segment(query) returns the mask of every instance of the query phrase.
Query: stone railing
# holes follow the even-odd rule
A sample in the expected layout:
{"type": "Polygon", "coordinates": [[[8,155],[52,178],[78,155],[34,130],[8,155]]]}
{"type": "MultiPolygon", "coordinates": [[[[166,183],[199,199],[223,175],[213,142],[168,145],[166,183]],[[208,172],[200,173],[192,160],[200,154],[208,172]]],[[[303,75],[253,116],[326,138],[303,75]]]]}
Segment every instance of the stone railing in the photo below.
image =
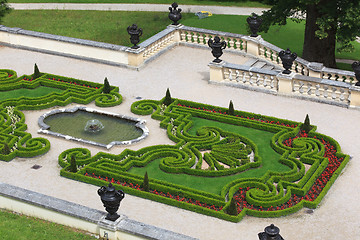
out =
{"type": "MultiPolygon", "coordinates": [[[[24,30],[19,28],[10,28],[0,25],[0,44],[18,48],[27,49],[54,54],[117,65],[138,68],[142,66],[150,60],[160,55],[159,53],[169,50],[172,46],[179,45],[191,45],[207,47],[208,40],[217,36],[226,41],[228,50],[244,54],[247,53],[282,67],[281,61],[278,55],[282,49],[265,41],[259,36],[255,38],[239,34],[204,29],[184,26],[183,25],[175,26],[170,25],[164,30],[150,38],[139,44],[140,48],[136,49],[132,49],[129,47],[61,36],[24,30]]],[[[305,76],[315,77],[332,80],[338,82],[355,83],[355,76],[353,72],[328,68],[319,63],[309,62],[299,57],[293,62],[292,71],[305,76]]]]}
{"type": "Polygon", "coordinates": [[[115,221],[106,220],[106,212],[101,211],[77,204],[14,186],[0,182],[0,196],[1,208],[11,211],[57,223],[98,235],[100,238],[113,240],[124,239],[131,239],[135,240],[146,239],[157,239],[194,240],[196,239],[182,234],[173,232],[130,219],[123,214],[115,221]]]}
{"type": "MultiPolygon", "coordinates": [[[[209,65],[212,70],[210,74],[214,74],[214,71],[220,71],[217,73],[221,76],[223,76],[221,81],[227,85],[237,87],[259,91],[274,93],[276,93],[278,88],[278,80],[276,76],[280,71],[268,70],[260,69],[242,65],[239,65],[223,62],[223,64],[219,64],[211,63],[209,65]]],[[[210,81],[212,81],[213,76],[210,75],[210,81]]]]}
{"type": "Polygon", "coordinates": [[[347,82],[334,81],[332,80],[306,76],[293,72],[289,75],[280,73],[282,71],[258,69],[246,66],[228,63],[224,61],[220,63],[209,62],[210,72],[210,83],[222,84],[247,89],[264,92],[307,99],[314,101],[347,107],[353,107],[360,108],[360,87],[354,86],[347,82]]]}

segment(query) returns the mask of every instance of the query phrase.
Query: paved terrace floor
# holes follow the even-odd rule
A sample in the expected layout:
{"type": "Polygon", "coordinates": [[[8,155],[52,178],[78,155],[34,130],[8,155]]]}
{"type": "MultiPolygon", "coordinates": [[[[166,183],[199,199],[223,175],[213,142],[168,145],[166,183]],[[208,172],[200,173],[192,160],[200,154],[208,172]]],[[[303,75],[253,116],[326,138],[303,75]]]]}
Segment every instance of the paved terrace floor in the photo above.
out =
{"type": "MultiPolygon", "coordinates": [[[[136,97],[147,99],[161,99],[165,94],[166,88],[170,88],[173,97],[226,107],[231,99],[236,109],[303,122],[306,113],[310,116],[311,123],[318,126],[318,132],[331,136],[339,142],[343,151],[353,157],[316,210],[310,214],[304,209],[287,217],[277,218],[258,218],[247,216],[237,224],[129,195],[122,201],[119,212],[133,219],[204,240],[222,240],[237,239],[256,240],[258,232],[263,231],[264,227],[272,223],[280,227],[282,236],[286,239],[352,239],[360,234],[360,206],[357,201],[360,197],[360,176],[358,172],[360,168],[360,150],[358,141],[360,134],[359,122],[360,118],[360,111],[291,98],[282,97],[230,87],[208,84],[209,72],[207,64],[213,59],[209,50],[178,46],[157,58],[139,71],[62,57],[4,47],[0,47],[0,55],[3,59],[0,64],[0,69],[14,69],[19,75],[32,73],[35,62],[41,71],[102,83],[104,78],[108,78],[111,84],[119,86],[124,102],[120,105],[105,110],[135,116],[129,110],[136,97]]],[[[93,154],[104,149],[88,146],[52,137],[37,134],[37,118],[47,110],[41,111],[26,111],[25,114],[29,132],[35,137],[45,137],[51,141],[51,150],[43,156],[27,159],[18,158],[8,162],[0,162],[0,181],[101,210],[103,207],[97,193],[98,187],[60,177],[57,156],[66,149],[76,147],[85,147],[90,149],[93,154]],[[35,163],[43,167],[37,170],[30,169],[35,163]]],[[[130,147],[136,149],[155,144],[173,144],[166,136],[165,130],[159,128],[159,122],[145,116],[150,133],[149,138],[130,147]]],[[[240,57],[225,52],[222,59],[239,64],[245,60],[240,57]]],[[[117,146],[110,150],[111,153],[119,153],[125,148],[117,146]]]]}

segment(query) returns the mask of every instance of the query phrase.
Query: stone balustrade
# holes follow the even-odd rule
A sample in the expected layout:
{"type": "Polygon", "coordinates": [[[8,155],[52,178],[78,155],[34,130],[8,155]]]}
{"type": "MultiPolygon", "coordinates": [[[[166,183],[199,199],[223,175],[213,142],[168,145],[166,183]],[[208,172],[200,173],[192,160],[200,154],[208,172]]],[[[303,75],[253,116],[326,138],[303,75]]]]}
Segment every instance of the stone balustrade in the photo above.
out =
{"type": "Polygon", "coordinates": [[[284,74],[277,70],[265,70],[242,65],[233,64],[223,61],[220,63],[209,63],[210,71],[210,83],[220,84],[258,91],[306,99],[313,101],[326,103],[346,107],[353,107],[360,108],[360,87],[355,86],[349,82],[345,81],[336,81],[329,79],[325,79],[307,76],[294,72],[288,75],[284,74]]]}

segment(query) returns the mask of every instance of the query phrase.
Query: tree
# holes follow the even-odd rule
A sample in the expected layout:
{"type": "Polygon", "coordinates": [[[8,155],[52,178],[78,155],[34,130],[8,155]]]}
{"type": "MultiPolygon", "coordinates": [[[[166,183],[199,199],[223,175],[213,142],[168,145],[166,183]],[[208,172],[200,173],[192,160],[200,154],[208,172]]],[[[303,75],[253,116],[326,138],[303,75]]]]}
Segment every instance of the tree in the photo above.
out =
{"type": "Polygon", "coordinates": [[[110,89],[111,90],[109,82],[107,78],[105,78],[104,81],[103,93],[107,94],[110,93],[110,89]]]}
{"type": "Polygon", "coordinates": [[[234,115],[234,109],[232,100],[230,100],[228,114],[230,115],[234,115]]]}
{"type": "Polygon", "coordinates": [[[146,170],[144,177],[143,183],[143,187],[144,191],[149,192],[149,181],[147,172],[146,170]]]}
{"type": "Polygon", "coordinates": [[[41,74],[38,68],[37,64],[35,64],[34,67],[33,79],[37,79],[37,78],[41,77],[41,74]]]}
{"type": "Polygon", "coordinates": [[[169,88],[167,88],[166,94],[163,104],[166,104],[164,105],[169,106],[172,102],[172,100],[169,88]]]}
{"type": "MultiPolygon", "coordinates": [[[[338,43],[338,51],[350,51],[354,48],[351,42],[355,40],[356,36],[360,35],[360,1],[356,0],[269,0],[266,2],[274,6],[270,10],[263,12],[262,18],[263,20],[261,30],[266,32],[270,26],[276,24],[281,25],[285,25],[289,17],[305,17],[305,32],[302,57],[308,61],[313,62],[318,62],[322,63],[327,67],[336,67],[335,55],[336,47],[336,43],[338,43]]],[[[301,21],[301,18],[291,18],[295,21],[301,21]]]]}
{"type": "Polygon", "coordinates": [[[0,23],[2,23],[2,20],[5,15],[11,12],[12,9],[9,6],[7,2],[7,0],[0,0],[0,23]]]}
{"type": "Polygon", "coordinates": [[[237,206],[234,198],[232,198],[229,206],[227,210],[227,213],[230,215],[236,216],[238,214],[237,210],[237,206]]]}
{"type": "Polygon", "coordinates": [[[70,166],[69,171],[74,173],[77,172],[76,160],[74,155],[71,155],[70,162],[70,166]]]}

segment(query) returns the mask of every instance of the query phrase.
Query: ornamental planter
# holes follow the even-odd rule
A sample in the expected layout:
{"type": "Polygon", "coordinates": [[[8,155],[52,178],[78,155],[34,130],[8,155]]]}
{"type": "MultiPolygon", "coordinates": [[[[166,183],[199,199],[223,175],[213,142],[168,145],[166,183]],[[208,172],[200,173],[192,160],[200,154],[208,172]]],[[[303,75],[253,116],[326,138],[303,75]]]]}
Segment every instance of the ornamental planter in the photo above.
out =
{"type": "Polygon", "coordinates": [[[218,58],[223,54],[223,52],[222,50],[226,48],[226,43],[225,41],[219,42],[222,40],[217,36],[215,36],[214,41],[211,39],[208,40],[208,45],[212,50],[213,57],[217,58],[212,61],[219,64],[222,60],[218,58]]]}
{"type": "Polygon", "coordinates": [[[297,55],[296,53],[292,53],[289,49],[288,47],[286,51],[282,50],[279,54],[280,59],[281,58],[283,66],[286,69],[281,73],[285,74],[289,74],[292,72],[288,69],[291,69],[293,62],[297,57],[297,55]]]}
{"type": "Polygon", "coordinates": [[[279,235],[280,229],[273,224],[270,224],[272,225],[266,227],[264,230],[265,231],[258,234],[259,240],[284,240],[280,234],[279,235]]]}
{"type": "Polygon", "coordinates": [[[178,8],[177,10],[178,5],[175,1],[171,6],[173,7],[169,7],[169,11],[170,11],[168,16],[171,21],[173,21],[172,25],[176,25],[180,24],[178,22],[182,17],[181,13],[182,9],[178,8]]]}
{"type": "Polygon", "coordinates": [[[251,37],[257,37],[258,35],[257,33],[260,27],[262,22],[262,18],[260,18],[257,14],[253,13],[252,14],[252,15],[247,18],[247,22],[249,26],[252,33],[250,36],[251,37]]]}
{"type": "Polygon", "coordinates": [[[356,61],[352,63],[352,68],[355,73],[356,80],[359,81],[354,85],[356,86],[360,86],[360,62],[358,61],[356,61]]]}
{"type": "Polygon", "coordinates": [[[137,28],[139,27],[135,24],[131,25],[133,26],[128,26],[127,31],[128,32],[130,36],[130,40],[132,44],[134,44],[135,45],[130,48],[134,49],[138,49],[140,47],[136,45],[140,42],[140,39],[139,39],[143,32],[141,28],[137,28]]]}
{"type": "Polygon", "coordinates": [[[105,219],[112,221],[114,221],[120,217],[117,213],[116,213],[119,208],[121,200],[123,199],[125,195],[123,191],[121,190],[115,190],[115,187],[110,183],[109,183],[108,187],[102,186],[98,191],[99,196],[101,197],[101,201],[102,201],[105,208],[108,213],[105,219]]]}

